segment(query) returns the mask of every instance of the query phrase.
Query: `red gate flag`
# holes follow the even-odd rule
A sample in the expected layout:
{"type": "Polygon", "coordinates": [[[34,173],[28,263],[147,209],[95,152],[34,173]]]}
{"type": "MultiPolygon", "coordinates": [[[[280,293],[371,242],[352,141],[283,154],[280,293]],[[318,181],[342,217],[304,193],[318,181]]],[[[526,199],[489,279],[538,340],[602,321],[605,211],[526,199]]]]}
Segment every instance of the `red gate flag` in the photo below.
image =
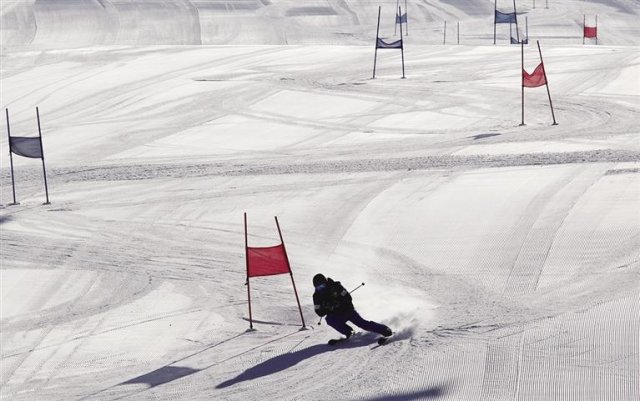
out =
{"type": "Polygon", "coordinates": [[[244,212],[245,249],[246,255],[246,261],[247,281],[246,279],[249,314],[250,329],[253,330],[253,322],[251,306],[250,277],[268,276],[282,274],[289,274],[291,279],[299,310],[303,328],[306,326],[292,272],[277,217],[275,217],[276,225],[280,239],[280,244],[268,247],[248,247],[247,215],[244,212]]]}
{"type": "Polygon", "coordinates": [[[523,87],[538,87],[546,84],[547,83],[545,75],[543,63],[540,63],[535,69],[532,74],[527,73],[527,71],[523,69],[522,71],[523,77],[523,87]]]}
{"type": "Polygon", "coordinates": [[[597,36],[597,27],[589,27],[585,26],[584,29],[584,37],[587,38],[596,38],[597,36]]]}
{"type": "Polygon", "coordinates": [[[524,97],[525,87],[537,87],[545,85],[546,87],[553,120],[553,125],[557,125],[553,108],[549,87],[548,81],[547,81],[545,68],[539,41],[536,41],[540,57],[540,63],[530,75],[524,68],[524,43],[521,43],[521,69],[522,73],[521,78],[522,114],[522,121],[521,125],[525,125],[524,117],[525,113],[525,95],[524,97]]]}
{"type": "Polygon", "coordinates": [[[285,252],[284,245],[280,243],[280,245],[269,247],[247,247],[248,267],[248,277],[256,277],[290,273],[291,271],[285,252]]]}

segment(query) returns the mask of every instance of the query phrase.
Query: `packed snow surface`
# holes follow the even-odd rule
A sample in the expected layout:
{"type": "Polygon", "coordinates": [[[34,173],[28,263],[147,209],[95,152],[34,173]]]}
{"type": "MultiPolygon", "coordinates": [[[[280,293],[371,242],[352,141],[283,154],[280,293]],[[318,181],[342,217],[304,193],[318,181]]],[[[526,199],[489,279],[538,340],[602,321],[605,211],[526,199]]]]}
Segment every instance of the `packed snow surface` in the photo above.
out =
{"type": "MultiPolygon", "coordinates": [[[[378,5],[382,5],[381,37],[394,38],[394,1],[259,1],[28,0],[2,2],[1,102],[8,112],[12,136],[38,136],[37,105],[40,115],[50,204],[42,205],[46,198],[41,160],[9,156],[7,135],[1,137],[0,401],[79,400],[363,400],[569,400],[628,401],[640,399],[640,56],[637,0],[518,2],[520,27],[527,16],[530,44],[524,47],[524,68],[530,72],[540,63],[539,40],[550,87],[525,89],[525,125],[521,125],[521,46],[508,45],[508,24],[497,25],[497,45],[493,45],[493,1],[409,0],[409,35],[404,38],[405,80],[398,50],[378,50],[376,79],[371,79],[378,5]],[[365,318],[388,324],[396,334],[386,346],[377,346],[374,334],[363,332],[335,348],[325,343],[339,335],[313,313],[311,277],[321,271],[354,291],[354,305],[365,318]],[[277,216],[289,257],[306,327],[302,323],[289,275],[250,279],[253,329],[249,330],[243,213],[247,212],[249,246],[278,245],[277,216]],[[582,20],[592,21],[598,15],[599,41],[582,44],[582,20]],[[13,205],[12,161],[17,205],[13,205]],[[444,46],[443,21],[449,20],[444,46]]],[[[498,1],[499,10],[510,12],[512,1],[498,1]]]]}

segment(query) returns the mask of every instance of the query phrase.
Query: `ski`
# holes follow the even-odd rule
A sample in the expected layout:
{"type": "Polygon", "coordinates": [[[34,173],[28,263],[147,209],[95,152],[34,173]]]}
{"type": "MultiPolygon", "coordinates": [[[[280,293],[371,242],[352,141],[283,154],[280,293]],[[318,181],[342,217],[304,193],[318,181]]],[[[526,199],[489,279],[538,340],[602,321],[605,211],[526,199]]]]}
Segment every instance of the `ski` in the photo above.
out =
{"type": "Polygon", "coordinates": [[[347,338],[340,338],[336,339],[331,339],[328,341],[328,345],[335,345],[345,341],[349,339],[347,338]]]}
{"type": "Polygon", "coordinates": [[[386,344],[390,339],[390,337],[381,337],[377,339],[377,344],[381,346],[386,344]]]}

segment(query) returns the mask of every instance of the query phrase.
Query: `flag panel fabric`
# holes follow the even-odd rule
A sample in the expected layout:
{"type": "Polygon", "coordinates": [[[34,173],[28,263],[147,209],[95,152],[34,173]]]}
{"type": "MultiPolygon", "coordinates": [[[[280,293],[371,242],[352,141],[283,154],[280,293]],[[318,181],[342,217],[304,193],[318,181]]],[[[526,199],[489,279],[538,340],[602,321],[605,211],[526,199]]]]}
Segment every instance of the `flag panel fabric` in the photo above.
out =
{"type": "Polygon", "coordinates": [[[523,68],[522,74],[523,72],[523,87],[538,87],[546,84],[546,80],[544,68],[543,64],[541,62],[535,69],[532,74],[527,73],[523,68]]]}
{"type": "Polygon", "coordinates": [[[585,26],[584,29],[584,37],[587,38],[596,38],[597,36],[597,27],[589,27],[585,26]]]}
{"type": "Polygon", "coordinates": [[[383,48],[392,49],[396,49],[394,48],[401,49],[402,47],[402,42],[403,41],[399,40],[389,43],[385,42],[382,38],[378,38],[376,47],[380,49],[385,49],[383,48]]]}
{"type": "Polygon", "coordinates": [[[248,247],[247,250],[248,277],[252,277],[265,276],[290,273],[290,270],[283,243],[279,245],[270,247],[248,247]]]}
{"type": "Polygon", "coordinates": [[[511,13],[503,13],[497,10],[495,10],[495,23],[516,23],[516,14],[515,12],[511,13]]]}
{"type": "Polygon", "coordinates": [[[406,23],[407,21],[407,16],[406,11],[404,14],[400,15],[396,15],[396,23],[406,23]]]}
{"type": "Polygon", "coordinates": [[[24,157],[33,158],[43,158],[42,154],[41,141],[39,137],[10,137],[10,150],[14,153],[24,157]]]}
{"type": "Polygon", "coordinates": [[[516,38],[511,37],[511,44],[518,44],[522,43],[524,44],[528,44],[528,39],[524,39],[519,42],[516,38]]]}

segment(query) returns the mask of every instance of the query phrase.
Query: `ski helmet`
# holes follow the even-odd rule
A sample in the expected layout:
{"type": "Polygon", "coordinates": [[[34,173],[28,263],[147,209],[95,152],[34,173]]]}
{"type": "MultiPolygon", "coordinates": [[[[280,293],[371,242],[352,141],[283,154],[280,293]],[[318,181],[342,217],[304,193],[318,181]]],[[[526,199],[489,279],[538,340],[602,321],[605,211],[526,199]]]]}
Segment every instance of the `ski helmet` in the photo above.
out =
{"type": "Polygon", "coordinates": [[[313,283],[315,287],[316,287],[322,284],[326,283],[327,279],[326,278],[323,274],[319,273],[313,277],[313,283]]]}

